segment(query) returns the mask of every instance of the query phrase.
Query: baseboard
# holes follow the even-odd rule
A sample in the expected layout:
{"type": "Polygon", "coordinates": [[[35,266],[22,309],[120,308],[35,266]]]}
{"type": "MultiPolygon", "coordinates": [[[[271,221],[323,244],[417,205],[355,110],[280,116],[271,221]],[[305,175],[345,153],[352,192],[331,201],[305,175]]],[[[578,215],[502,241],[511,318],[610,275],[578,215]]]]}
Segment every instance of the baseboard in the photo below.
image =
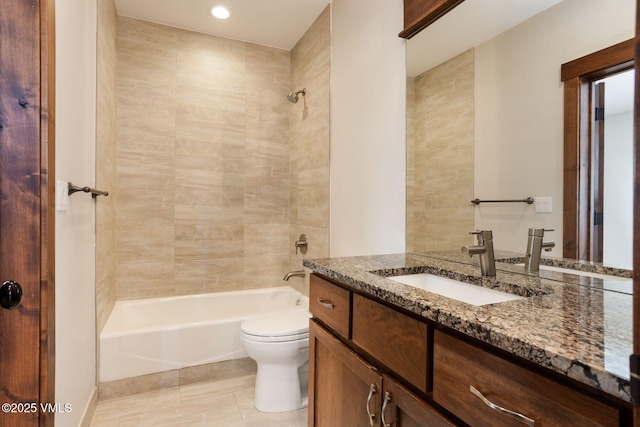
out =
{"type": "Polygon", "coordinates": [[[99,382],[99,400],[101,401],[162,389],[170,388],[197,382],[240,376],[257,372],[256,362],[249,358],[231,360],[162,372],[106,382],[99,382]]]}
{"type": "Polygon", "coordinates": [[[79,424],[79,427],[89,427],[98,403],[98,388],[94,387],[89,400],[85,409],[83,415],[79,424]]]}

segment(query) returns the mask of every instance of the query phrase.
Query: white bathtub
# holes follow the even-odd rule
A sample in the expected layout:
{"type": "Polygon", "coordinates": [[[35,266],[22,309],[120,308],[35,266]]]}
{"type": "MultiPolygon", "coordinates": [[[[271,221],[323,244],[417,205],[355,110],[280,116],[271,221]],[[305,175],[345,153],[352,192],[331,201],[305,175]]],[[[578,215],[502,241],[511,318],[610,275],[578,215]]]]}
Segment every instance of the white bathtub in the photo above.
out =
{"type": "Polygon", "coordinates": [[[100,335],[100,381],[104,382],[158,372],[246,357],[239,335],[241,322],[253,315],[289,307],[301,306],[308,309],[308,298],[289,286],[260,289],[160,298],[120,301],[116,303],[100,335]]]}

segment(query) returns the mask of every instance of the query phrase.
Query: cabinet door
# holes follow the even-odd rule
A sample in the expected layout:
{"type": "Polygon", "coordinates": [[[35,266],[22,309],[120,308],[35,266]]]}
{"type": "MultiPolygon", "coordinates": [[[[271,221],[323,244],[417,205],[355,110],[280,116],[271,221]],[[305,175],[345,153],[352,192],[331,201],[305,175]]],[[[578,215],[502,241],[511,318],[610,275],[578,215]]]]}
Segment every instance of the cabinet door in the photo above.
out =
{"type": "Polygon", "coordinates": [[[383,427],[421,427],[425,426],[436,427],[451,427],[455,425],[441,415],[431,406],[412,393],[393,379],[385,374],[383,377],[383,390],[382,397],[383,401],[382,414],[382,423],[383,427]]]}
{"type": "Polygon", "coordinates": [[[312,320],[310,324],[309,381],[309,427],[334,427],[338,426],[361,427],[380,427],[381,389],[382,377],[374,368],[359,357],[325,329],[312,320]]]}

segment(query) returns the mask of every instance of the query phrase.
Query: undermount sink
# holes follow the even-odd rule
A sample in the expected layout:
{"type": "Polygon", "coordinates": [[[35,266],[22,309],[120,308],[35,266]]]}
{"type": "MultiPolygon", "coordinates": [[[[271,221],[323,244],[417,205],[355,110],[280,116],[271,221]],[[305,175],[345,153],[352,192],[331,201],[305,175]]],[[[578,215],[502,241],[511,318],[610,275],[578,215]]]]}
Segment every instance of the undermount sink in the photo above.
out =
{"type": "Polygon", "coordinates": [[[521,299],[523,299],[523,297],[496,290],[451,279],[427,273],[388,277],[389,279],[449,298],[472,305],[479,306],[521,299]]]}

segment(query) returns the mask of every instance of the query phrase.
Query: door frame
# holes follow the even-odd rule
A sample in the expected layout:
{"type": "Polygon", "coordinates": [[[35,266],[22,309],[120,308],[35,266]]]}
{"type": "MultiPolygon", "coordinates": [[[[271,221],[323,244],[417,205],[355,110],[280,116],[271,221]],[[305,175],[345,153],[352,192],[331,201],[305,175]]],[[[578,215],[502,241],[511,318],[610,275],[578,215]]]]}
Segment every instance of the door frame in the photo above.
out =
{"type": "MultiPolygon", "coordinates": [[[[634,125],[634,177],[634,194],[633,271],[633,323],[632,327],[633,333],[633,353],[631,356],[631,390],[632,394],[636,399],[636,403],[634,407],[634,427],[640,427],[640,371],[640,367],[634,365],[634,361],[640,360],[640,150],[638,149],[640,141],[640,74],[636,68],[635,80],[634,125]]],[[[640,0],[636,1],[636,26],[635,49],[637,59],[636,63],[640,64],[640,0]]]]}
{"type": "MultiPolygon", "coordinates": [[[[4,11],[19,31],[9,26],[3,36],[3,63],[13,72],[3,77],[1,118],[7,118],[7,137],[3,139],[2,150],[15,155],[2,165],[5,180],[2,184],[3,196],[1,230],[16,241],[3,241],[3,275],[2,280],[30,278],[24,283],[22,303],[9,312],[2,312],[5,337],[16,335],[34,337],[28,340],[4,341],[1,345],[9,345],[21,355],[26,355],[11,373],[2,372],[2,385],[6,403],[37,405],[34,410],[0,415],[0,425],[8,423],[18,426],[54,426],[55,411],[42,411],[40,404],[55,404],[55,201],[54,197],[55,155],[55,0],[31,0],[27,2],[14,2],[19,8],[7,7],[4,11]],[[17,384],[28,380],[29,387],[25,394],[20,390],[11,398],[17,384]],[[16,250],[22,243],[25,250],[16,250]],[[26,316],[34,321],[22,321],[26,316]],[[15,109],[26,114],[15,114],[15,109]]],[[[3,350],[2,357],[10,358],[13,353],[3,350]]]]}
{"type": "MultiPolygon", "coordinates": [[[[41,209],[40,256],[41,262],[40,273],[41,277],[40,298],[40,402],[55,403],[55,178],[55,121],[56,83],[55,20],[55,0],[39,0],[40,12],[41,74],[41,135],[40,139],[41,163],[41,188],[40,201],[41,209]]],[[[39,427],[54,426],[55,412],[40,412],[39,427]]]]}
{"type": "Polygon", "coordinates": [[[628,70],[634,68],[634,51],[635,39],[631,39],[561,65],[561,80],[564,84],[564,180],[563,201],[564,205],[563,216],[563,257],[581,260],[590,260],[591,248],[591,168],[591,145],[593,128],[592,123],[593,113],[590,108],[592,96],[591,82],[607,75],[628,70]]]}

